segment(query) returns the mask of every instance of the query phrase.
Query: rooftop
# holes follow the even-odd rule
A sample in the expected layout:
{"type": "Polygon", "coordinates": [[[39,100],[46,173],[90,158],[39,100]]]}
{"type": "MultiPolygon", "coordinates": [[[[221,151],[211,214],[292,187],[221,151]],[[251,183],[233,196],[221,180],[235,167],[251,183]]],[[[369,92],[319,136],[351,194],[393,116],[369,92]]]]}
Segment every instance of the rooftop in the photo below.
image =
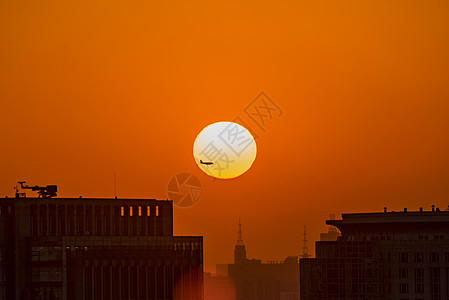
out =
{"type": "Polygon", "coordinates": [[[405,207],[403,211],[390,211],[389,213],[385,207],[384,212],[366,213],[350,213],[342,214],[342,220],[326,220],[326,224],[338,227],[341,225],[364,224],[398,223],[445,223],[449,223],[449,208],[443,211],[433,205],[431,211],[424,211],[421,207],[419,211],[409,211],[405,207]]]}

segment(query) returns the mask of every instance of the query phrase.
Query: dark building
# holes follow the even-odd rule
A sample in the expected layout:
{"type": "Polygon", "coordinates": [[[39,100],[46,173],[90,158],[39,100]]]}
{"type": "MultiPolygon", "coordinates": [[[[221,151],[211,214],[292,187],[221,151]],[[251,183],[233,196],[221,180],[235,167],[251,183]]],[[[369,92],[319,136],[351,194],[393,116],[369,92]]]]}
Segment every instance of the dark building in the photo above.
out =
{"type": "MultiPolygon", "coordinates": [[[[327,233],[320,233],[320,241],[336,241],[341,235],[340,233],[335,226],[329,225],[327,233]]],[[[333,214],[330,215],[330,220],[334,220],[335,219],[335,215],[333,214]]]]}
{"type": "Polygon", "coordinates": [[[246,249],[242,239],[241,225],[239,221],[239,236],[234,251],[234,264],[217,265],[217,274],[229,277],[235,288],[236,300],[299,300],[299,271],[298,256],[291,256],[280,262],[275,261],[264,263],[259,259],[248,259],[246,255],[246,249]]]}
{"type": "Polygon", "coordinates": [[[0,300],[38,300],[55,299],[72,300],[175,299],[203,299],[203,254],[202,237],[187,237],[173,236],[173,207],[171,201],[159,201],[152,199],[105,199],[79,198],[28,198],[18,193],[16,198],[0,198],[0,300]]]}
{"type": "Polygon", "coordinates": [[[217,274],[205,273],[204,276],[204,300],[236,300],[236,291],[235,286],[231,280],[226,276],[221,276],[217,274]]]}
{"type": "Polygon", "coordinates": [[[301,300],[320,299],[358,299],[441,300],[449,299],[449,211],[441,211],[432,207],[432,211],[415,211],[387,212],[385,208],[383,213],[365,213],[343,214],[341,220],[326,220],[327,224],[335,226],[340,230],[342,235],[335,241],[324,241],[316,242],[316,258],[300,259],[300,282],[301,300]]]}
{"type": "Polygon", "coordinates": [[[228,264],[228,276],[235,284],[237,300],[299,300],[299,268],[297,256],[291,256],[280,262],[275,261],[271,262],[263,263],[259,260],[249,260],[244,263],[228,264]]]}

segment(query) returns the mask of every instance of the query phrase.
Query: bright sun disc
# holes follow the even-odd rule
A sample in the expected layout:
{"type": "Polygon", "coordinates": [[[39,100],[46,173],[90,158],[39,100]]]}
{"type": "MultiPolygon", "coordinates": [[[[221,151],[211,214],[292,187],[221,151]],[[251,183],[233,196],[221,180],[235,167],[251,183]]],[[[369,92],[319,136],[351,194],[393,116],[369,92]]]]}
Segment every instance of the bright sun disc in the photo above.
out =
{"type": "Polygon", "coordinates": [[[248,130],[239,124],[232,122],[218,122],[207,126],[200,132],[195,140],[193,150],[194,158],[200,169],[208,175],[220,179],[228,179],[238,177],[247,171],[253,163],[256,157],[257,150],[255,140],[248,130]]]}

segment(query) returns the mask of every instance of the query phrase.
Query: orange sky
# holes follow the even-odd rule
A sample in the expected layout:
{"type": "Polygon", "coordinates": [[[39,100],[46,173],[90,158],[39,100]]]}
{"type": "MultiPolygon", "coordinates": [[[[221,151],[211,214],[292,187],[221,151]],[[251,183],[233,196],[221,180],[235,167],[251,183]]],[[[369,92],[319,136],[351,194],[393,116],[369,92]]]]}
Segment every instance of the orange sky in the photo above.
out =
{"type": "Polygon", "coordinates": [[[385,205],[393,210],[427,208],[432,204],[445,208],[449,202],[449,2],[443,1],[63,1],[0,1],[0,167],[0,194],[12,196],[15,182],[25,180],[31,184],[58,184],[60,196],[113,197],[113,173],[117,172],[118,196],[166,199],[166,184],[177,172],[192,172],[202,181],[204,189],[200,202],[190,209],[175,209],[175,234],[204,235],[204,262],[207,271],[215,271],[215,263],[232,262],[238,216],[242,218],[248,256],[265,260],[281,259],[301,252],[303,225],[309,226],[309,241],[318,239],[330,212],[381,211],[385,205]],[[244,115],[243,110],[260,91],[265,91],[283,110],[283,116],[271,121],[265,133],[258,132],[258,155],[251,170],[237,179],[213,182],[195,165],[192,149],[196,135],[208,124],[244,115]]]}

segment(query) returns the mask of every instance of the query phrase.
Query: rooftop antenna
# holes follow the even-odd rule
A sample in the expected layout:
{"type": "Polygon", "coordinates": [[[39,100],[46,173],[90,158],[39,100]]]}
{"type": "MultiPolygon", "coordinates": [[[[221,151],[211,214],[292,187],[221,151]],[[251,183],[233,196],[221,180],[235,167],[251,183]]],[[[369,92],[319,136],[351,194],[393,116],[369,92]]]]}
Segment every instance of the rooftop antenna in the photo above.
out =
{"type": "Polygon", "coordinates": [[[304,226],[304,231],[303,248],[303,254],[300,256],[303,258],[309,258],[307,243],[307,237],[306,226],[304,226]]]}
{"type": "Polygon", "coordinates": [[[238,237],[237,244],[239,245],[243,245],[242,232],[242,226],[240,216],[239,219],[238,227],[239,227],[238,233],[238,237]]]}
{"type": "Polygon", "coordinates": [[[117,194],[116,183],[116,174],[114,171],[114,198],[117,198],[117,194]]]}

